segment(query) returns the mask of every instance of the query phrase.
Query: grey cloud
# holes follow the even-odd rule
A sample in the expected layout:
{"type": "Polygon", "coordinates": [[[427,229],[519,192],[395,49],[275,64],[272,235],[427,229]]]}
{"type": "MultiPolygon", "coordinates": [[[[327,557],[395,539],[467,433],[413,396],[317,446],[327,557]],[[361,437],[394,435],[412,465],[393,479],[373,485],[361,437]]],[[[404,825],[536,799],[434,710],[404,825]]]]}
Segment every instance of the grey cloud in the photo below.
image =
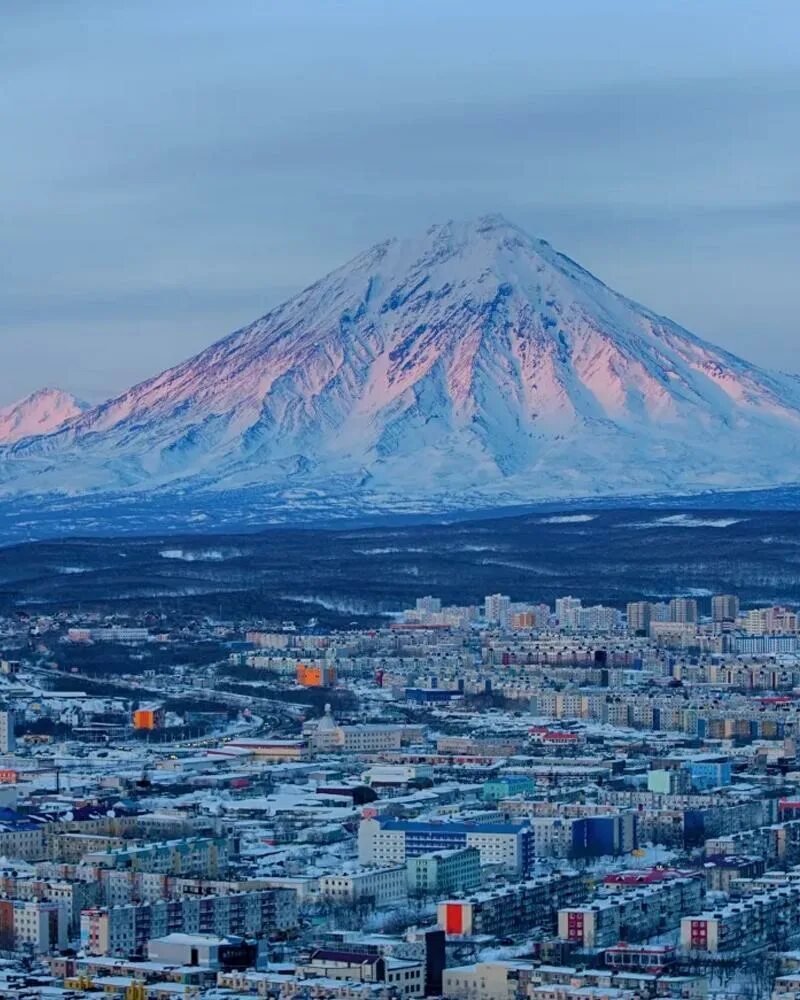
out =
{"type": "Polygon", "coordinates": [[[489,7],[469,0],[387,5],[351,0],[346,4],[234,5],[226,11],[210,0],[118,5],[88,0],[65,6],[54,1],[9,4],[0,45],[6,76],[0,104],[8,142],[0,166],[0,401],[39,381],[73,380],[66,387],[99,396],[175,361],[252,318],[373,242],[442,219],[500,210],[586,265],[613,286],[709,337],[764,364],[795,367],[795,285],[800,149],[800,54],[791,40],[800,21],[796,5],[774,0],[770,19],[739,0],[706,0],[682,12],[672,3],[572,0],[557,9],[503,0],[489,7]]]}

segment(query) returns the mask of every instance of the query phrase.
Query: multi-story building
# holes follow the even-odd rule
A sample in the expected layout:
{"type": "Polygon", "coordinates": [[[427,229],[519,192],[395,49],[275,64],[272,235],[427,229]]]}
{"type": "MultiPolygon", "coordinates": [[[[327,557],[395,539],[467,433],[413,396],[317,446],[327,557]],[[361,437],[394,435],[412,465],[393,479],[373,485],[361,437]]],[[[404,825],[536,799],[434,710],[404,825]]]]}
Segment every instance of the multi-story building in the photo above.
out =
{"type": "Polygon", "coordinates": [[[83,909],[101,902],[101,887],[97,881],[6,877],[0,880],[0,890],[5,895],[16,900],[50,902],[57,903],[64,911],[68,933],[74,934],[78,932],[80,923],[80,914],[83,909]]]}
{"type": "Polygon", "coordinates": [[[214,878],[224,874],[231,860],[231,841],[226,837],[197,837],[118,847],[108,850],[91,851],[83,855],[85,863],[103,868],[131,870],[197,877],[214,878]]]}
{"type": "Polygon", "coordinates": [[[92,955],[119,955],[142,954],[148,940],[175,932],[223,935],[264,936],[293,930],[297,924],[297,897],[292,889],[272,889],[248,893],[157,901],[152,903],[85,910],[81,916],[81,945],[92,955]]]}
{"type": "Polygon", "coordinates": [[[684,762],[682,766],[689,772],[692,786],[697,791],[701,792],[731,784],[732,774],[731,759],[725,755],[713,754],[715,755],[699,755],[684,762]]]}
{"type": "Polygon", "coordinates": [[[714,595],[711,600],[711,606],[712,620],[716,623],[720,623],[724,621],[734,621],[739,617],[740,603],[738,596],[734,595],[714,595]]]}
{"type": "Polygon", "coordinates": [[[509,623],[511,601],[509,596],[499,594],[487,595],[484,604],[484,616],[487,622],[492,625],[498,625],[502,627],[507,627],[509,623]]]}
{"type": "Polygon", "coordinates": [[[555,616],[561,628],[574,629],[577,627],[577,617],[582,605],[581,599],[570,596],[566,596],[555,599],[555,616]]]}
{"type": "Polygon", "coordinates": [[[305,723],[304,732],[308,737],[313,749],[323,752],[334,752],[339,751],[357,753],[379,752],[389,750],[399,750],[404,743],[420,742],[424,737],[424,727],[415,725],[387,724],[340,725],[334,719],[330,709],[330,705],[326,705],[323,718],[305,723]]]}
{"type": "Polygon", "coordinates": [[[722,855],[744,854],[762,857],[767,863],[794,864],[800,861],[800,820],[789,820],[784,822],[742,830],[723,836],[706,839],[705,848],[707,856],[722,855]]]}
{"type": "Polygon", "coordinates": [[[781,606],[752,609],[746,612],[741,621],[742,626],[747,634],[751,636],[795,636],[798,631],[798,616],[796,612],[781,606]]]}
{"type": "Polygon", "coordinates": [[[768,891],[750,895],[710,912],[702,912],[682,917],[680,940],[682,949],[692,952],[728,952],[747,951],[770,944],[785,948],[796,935],[800,917],[800,883],[783,883],[768,891]]]}
{"type": "Polygon", "coordinates": [[[379,983],[383,985],[387,995],[401,997],[422,997],[425,993],[425,970],[423,962],[386,956],[370,951],[343,948],[331,949],[320,949],[313,950],[308,961],[297,970],[305,978],[323,978],[327,981],[334,980],[345,980],[357,983],[379,983]]]}
{"type": "Polygon", "coordinates": [[[321,876],[319,880],[319,893],[321,897],[337,903],[365,902],[375,906],[380,906],[397,901],[406,897],[408,892],[406,867],[401,866],[382,868],[368,868],[360,871],[348,873],[339,873],[321,876]]]}
{"type": "Polygon", "coordinates": [[[488,935],[502,937],[539,927],[551,934],[556,928],[556,912],[583,899],[588,895],[587,881],[580,873],[564,872],[488,889],[476,893],[466,898],[448,900],[438,904],[437,913],[439,926],[450,936],[488,935]]]}
{"type": "Polygon", "coordinates": [[[360,864],[375,865],[405,864],[408,859],[439,850],[469,847],[475,847],[479,851],[481,865],[497,865],[509,872],[519,875],[527,874],[534,862],[534,837],[530,826],[525,823],[484,823],[424,822],[393,819],[385,817],[368,817],[361,820],[358,836],[358,855],[360,864]]]}
{"type": "Polygon", "coordinates": [[[12,815],[10,810],[1,810],[4,814],[0,820],[0,856],[30,861],[37,861],[46,858],[46,844],[43,824],[28,819],[16,814],[12,815]]]}
{"type": "Polygon", "coordinates": [[[606,948],[620,941],[641,941],[677,928],[681,922],[682,915],[701,904],[705,897],[705,880],[701,877],[680,877],[615,895],[608,898],[598,898],[582,906],[560,909],[558,916],[558,937],[585,949],[606,948]]]}
{"type": "Polygon", "coordinates": [[[647,634],[649,629],[652,615],[652,603],[645,601],[638,601],[627,604],[627,625],[629,632],[635,633],[640,632],[647,634]]]}
{"type": "MultiPolygon", "coordinates": [[[[118,869],[106,869],[94,866],[80,865],[75,870],[75,878],[82,881],[71,884],[84,885],[96,885],[100,895],[98,902],[105,906],[118,906],[133,902],[143,902],[201,896],[214,894],[227,895],[276,887],[280,887],[275,879],[236,879],[226,880],[187,878],[160,873],[118,869]]],[[[309,878],[306,882],[312,895],[316,896],[319,880],[309,878]]]]}
{"type": "Polygon", "coordinates": [[[683,649],[697,644],[697,625],[691,622],[661,621],[652,617],[649,632],[651,638],[666,648],[683,649]]]}
{"type": "Polygon", "coordinates": [[[565,816],[544,816],[534,817],[530,820],[534,833],[536,857],[578,858],[619,855],[632,852],[638,846],[637,819],[635,812],[625,812],[606,815],[565,816]]]}
{"type": "Polygon", "coordinates": [[[39,954],[46,953],[57,947],[66,947],[68,940],[68,919],[65,909],[55,901],[8,899],[0,899],[0,947],[9,950],[39,954]]]}
{"type": "Polygon", "coordinates": [[[528,610],[523,611],[516,611],[511,614],[510,619],[510,628],[515,631],[523,631],[533,629],[537,627],[537,617],[534,611],[528,610]]]}
{"type": "Polygon", "coordinates": [[[674,959],[675,949],[668,946],[637,947],[624,947],[607,950],[606,957],[612,956],[616,961],[611,968],[591,968],[579,970],[570,965],[543,965],[522,959],[496,960],[452,967],[445,970],[442,993],[446,1000],[512,1000],[522,997],[532,1000],[654,1000],[659,997],[675,1000],[705,1000],[709,984],[704,976],[654,975],[655,970],[664,971],[674,959]]]}
{"type": "Polygon", "coordinates": [[[16,747],[15,728],[15,714],[13,710],[9,709],[4,709],[0,711],[0,752],[6,754],[15,752],[16,747]]]}
{"type": "Polygon", "coordinates": [[[530,775],[509,773],[488,780],[482,787],[482,797],[485,802],[497,802],[504,799],[520,795],[532,795],[535,790],[535,782],[530,775]]]}
{"type": "Polygon", "coordinates": [[[333,687],[336,681],[336,675],[335,668],[326,664],[307,664],[302,662],[297,664],[296,669],[296,680],[301,686],[308,687],[333,687]]]}
{"type": "Polygon", "coordinates": [[[651,605],[651,622],[670,622],[670,604],[667,602],[653,602],[651,605]]]}
{"type": "Polygon", "coordinates": [[[163,728],[165,720],[165,713],[162,705],[149,705],[137,708],[132,714],[132,724],[134,729],[142,731],[153,731],[163,728]]]}
{"type": "Polygon", "coordinates": [[[581,607],[573,614],[573,627],[580,631],[588,632],[607,633],[619,628],[621,617],[619,611],[615,608],[602,605],[595,605],[587,607],[581,607]]]}
{"type": "Polygon", "coordinates": [[[679,597],[675,597],[669,601],[669,611],[670,621],[681,624],[697,623],[698,619],[698,609],[697,600],[693,598],[679,597]]]}
{"type": "Polygon", "coordinates": [[[685,794],[689,792],[691,787],[691,774],[687,768],[674,768],[655,768],[648,771],[647,776],[647,790],[655,794],[672,796],[685,794]]]}
{"type": "Polygon", "coordinates": [[[113,642],[127,644],[143,643],[149,640],[150,634],[148,628],[134,627],[111,626],[94,628],[80,627],[70,627],[67,632],[67,637],[70,642],[77,643],[100,642],[113,642]]]}
{"type": "Polygon", "coordinates": [[[525,997],[534,996],[529,985],[532,981],[533,963],[520,959],[485,962],[450,967],[444,970],[442,995],[449,1000],[461,1000],[466,997],[476,1000],[511,1000],[516,997],[525,997]]]}
{"type": "Polygon", "coordinates": [[[470,891],[478,887],[481,881],[480,860],[480,852],[475,846],[446,850],[434,851],[416,856],[407,860],[406,869],[409,893],[415,896],[470,891]]]}

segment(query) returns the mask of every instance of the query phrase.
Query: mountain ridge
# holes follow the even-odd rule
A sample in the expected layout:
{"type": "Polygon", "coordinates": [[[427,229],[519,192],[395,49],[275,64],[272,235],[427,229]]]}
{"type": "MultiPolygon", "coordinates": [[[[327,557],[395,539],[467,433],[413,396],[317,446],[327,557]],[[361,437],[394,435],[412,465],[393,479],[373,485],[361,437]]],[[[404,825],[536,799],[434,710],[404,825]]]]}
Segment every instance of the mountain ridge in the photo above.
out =
{"type": "Polygon", "coordinates": [[[88,404],[78,399],[72,394],[56,387],[47,386],[39,389],[20,399],[0,409],[0,445],[14,443],[27,437],[39,436],[51,433],[59,429],[67,422],[88,409],[88,404]]]}
{"type": "Polygon", "coordinates": [[[23,438],[0,449],[0,494],[105,492],[162,489],[226,490],[265,485],[291,505],[309,497],[355,497],[374,508],[474,506],[552,498],[783,485],[800,479],[800,380],[763,371],[614,291],[574,261],[500,217],[491,215],[473,222],[432,225],[420,239],[382,241],[243,328],[181,363],[72,418],[45,436],[23,438]]]}

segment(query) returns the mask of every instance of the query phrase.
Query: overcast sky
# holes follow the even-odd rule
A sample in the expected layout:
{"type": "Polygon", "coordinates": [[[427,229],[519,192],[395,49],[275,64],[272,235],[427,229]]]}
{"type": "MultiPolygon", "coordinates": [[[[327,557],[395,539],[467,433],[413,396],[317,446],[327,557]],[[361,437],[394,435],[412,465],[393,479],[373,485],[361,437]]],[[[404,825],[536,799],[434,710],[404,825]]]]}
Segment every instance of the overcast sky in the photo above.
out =
{"type": "Polygon", "coordinates": [[[498,211],[581,262],[609,284],[710,339],[764,365],[800,371],[797,293],[800,255],[800,4],[795,0],[518,0],[348,0],[339,3],[304,0],[4,0],[0,21],[0,404],[49,383],[97,401],[167,367],[257,316],[374,241],[422,229],[432,222],[498,211]]]}

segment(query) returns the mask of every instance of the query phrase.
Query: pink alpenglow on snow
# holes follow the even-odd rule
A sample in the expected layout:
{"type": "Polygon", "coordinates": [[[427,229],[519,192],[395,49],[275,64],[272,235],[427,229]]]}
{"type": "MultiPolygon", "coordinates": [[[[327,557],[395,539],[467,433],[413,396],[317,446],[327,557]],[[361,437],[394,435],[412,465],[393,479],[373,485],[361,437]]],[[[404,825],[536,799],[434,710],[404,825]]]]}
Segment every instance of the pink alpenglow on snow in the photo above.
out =
{"type": "Polygon", "coordinates": [[[266,486],[274,502],[352,498],[370,509],[461,509],[558,498],[670,493],[709,489],[763,488],[800,481],[800,380],[751,365],[612,290],[569,258],[498,216],[436,225],[414,240],[385,240],[258,319],[181,364],[64,423],[58,431],[0,448],[0,495],[136,491],[173,488],[214,491],[266,486]]]}
{"type": "Polygon", "coordinates": [[[27,437],[48,434],[59,429],[71,419],[81,414],[88,407],[72,395],[57,388],[43,388],[12,404],[0,409],[0,445],[13,443],[27,437]]]}

